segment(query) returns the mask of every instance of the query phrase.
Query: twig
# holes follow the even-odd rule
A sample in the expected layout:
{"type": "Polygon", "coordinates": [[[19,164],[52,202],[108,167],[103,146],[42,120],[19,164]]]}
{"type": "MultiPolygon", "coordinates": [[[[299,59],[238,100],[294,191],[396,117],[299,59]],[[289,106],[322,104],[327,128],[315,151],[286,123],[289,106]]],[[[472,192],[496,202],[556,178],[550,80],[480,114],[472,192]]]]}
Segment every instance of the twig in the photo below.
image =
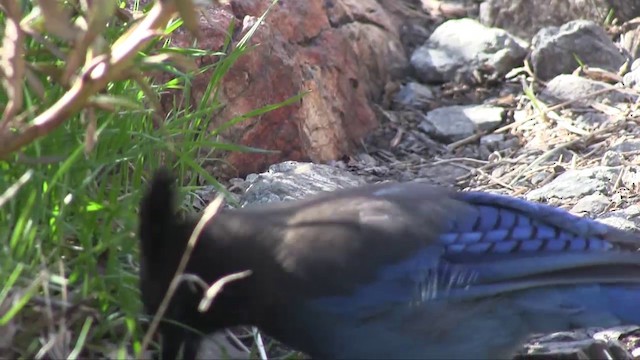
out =
{"type": "Polygon", "coordinates": [[[448,145],[447,144],[447,149],[450,151],[454,150],[459,147],[467,144],[472,143],[478,140],[483,136],[489,133],[488,131],[482,131],[465,138],[452,143],[448,145]]]}
{"type": "Polygon", "coordinates": [[[497,184],[503,187],[513,191],[515,189],[511,185],[506,183],[501,180],[490,175],[482,170],[478,169],[475,169],[478,173],[492,181],[497,184]]]}
{"type": "Polygon", "coordinates": [[[614,184],[612,191],[613,192],[617,191],[620,186],[620,184],[624,175],[626,171],[627,167],[626,166],[622,168],[614,184]]]}
{"type": "Polygon", "coordinates": [[[249,353],[251,352],[251,350],[245,346],[235,334],[228,329],[225,329],[225,331],[226,335],[230,338],[232,343],[243,351],[249,353]]]}
{"type": "Polygon", "coordinates": [[[254,340],[258,349],[258,352],[260,355],[261,360],[267,360],[268,358],[266,353],[266,349],[260,333],[256,327],[252,327],[252,331],[254,338],[254,340]]]}
{"type": "Polygon", "coordinates": [[[490,175],[483,171],[478,168],[474,168],[454,162],[455,163],[451,163],[452,166],[455,166],[469,171],[469,174],[464,177],[471,175],[474,172],[476,172],[499,185],[500,185],[508,189],[513,190],[513,187],[490,175]]]}
{"type": "Polygon", "coordinates": [[[541,155],[537,158],[523,170],[510,181],[510,185],[515,184],[521,178],[522,174],[533,168],[542,162],[555,154],[560,151],[566,148],[574,145],[580,142],[585,141],[596,136],[610,131],[620,126],[617,123],[613,125],[593,132],[589,134],[565,143],[557,146],[547,151],[541,155]]]}
{"type": "Polygon", "coordinates": [[[148,45],[151,40],[156,37],[176,13],[177,9],[174,1],[157,1],[146,17],[117,40],[109,55],[95,57],[71,88],[53,105],[35,118],[32,123],[25,127],[22,131],[14,132],[4,131],[0,132],[0,158],[16,150],[49,133],[83,108],[88,102],[91,95],[95,94],[116,78],[126,73],[138,52],[148,45]]]}
{"type": "Polygon", "coordinates": [[[218,280],[208,288],[200,303],[199,302],[198,310],[201,312],[206,312],[209,308],[212,302],[225,285],[231,282],[239,280],[247,277],[252,274],[252,270],[247,270],[241,272],[230,274],[223,277],[218,280]]]}
{"type": "Polygon", "coordinates": [[[10,199],[14,197],[21,187],[27,183],[31,178],[33,174],[33,169],[29,169],[13,184],[0,196],[0,208],[2,208],[10,199]]]}
{"type": "Polygon", "coordinates": [[[488,161],[465,157],[461,158],[457,158],[443,159],[436,157],[435,159],[436,161],[431,163],[425,164],[420,164],[415,167],[417,167],[432,166],[451,163],[458,162],[470,162],[477,163],[485,165],[485,166],[490,164],[488,161]]]}
{"type": "MultiPolygon", "coordinates": [[[[546,112],[554,111],[581,100],[608,92],[613,91],[628,93],[628,91],[613,87],[608,88],[604,88],[584,95],[546,108],[545,111],[546,112]]],[[[494,133],[499,133],[507,131],[521,124],[532,120],[540,116],[542,114],[537,113],[526,118],[520,121],[509,124],[494,130],[494,133]]]]}
{"type": "MultiPolygon", "coordinates": [[[[604,88],[585,95],[555,105],[550,107],[546,107],[543,112],[547,116],[551,118],[560,126],[571,132],[581,135],[589,135],[586,131],[575,127],[562,121],[561,117],[554,115],[554,111],[562,108],[575,102],[611,91],[617,91],[625,93],[629,93],[629,91],[624,91],[623,89],[613,88],[604,88]]],[[[484,132],[479,132],[470,136],[447,145],[447,149],[451,151],[459,147],[476,141],[483,136],[491,132],[489,131],[482,131],[484,132]]],[[[528,117],[521,121],[512,123],[496,129],[492,133],[498,133],[507,131],[518,125],[534,119],[540,116],[540,112],[528,117]]]]}

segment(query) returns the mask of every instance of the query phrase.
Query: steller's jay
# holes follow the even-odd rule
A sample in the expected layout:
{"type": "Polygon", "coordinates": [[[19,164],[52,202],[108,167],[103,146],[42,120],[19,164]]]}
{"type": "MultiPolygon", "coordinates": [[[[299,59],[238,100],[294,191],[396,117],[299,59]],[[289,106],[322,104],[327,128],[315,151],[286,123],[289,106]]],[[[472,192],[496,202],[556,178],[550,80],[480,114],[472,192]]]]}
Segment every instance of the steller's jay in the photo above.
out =
{"type": "MultiPolygon", "coordinates": [[[[510,359],[530,334],[565,330],[578,327],[640,324],[640,236],[551,207],[511,197],[479,192],[457,192],[418,183],[388,183],[336,191],[297,201],[221,211],[205,228],[191,256],[186,273],[194,274],[210,284],[228,274],[251,270],[251,276],[227,284],[204,314],[196,310],[204,292],[185,283],[178,289],[164,317],[175,322],[162,322],[163,359],[175,359],[183,343],[185,359],[195,359],[200,334],[174,323],[178,322],[205,334],[236,325],[252,325],[288,345],[319,359],[430,358],[510,359]]],[[[198,219],[178,217],[174,207],[173,177],[165,169],[157,172],[141,205],[141,296],[147,312],[155,314],[198,219]]]]}

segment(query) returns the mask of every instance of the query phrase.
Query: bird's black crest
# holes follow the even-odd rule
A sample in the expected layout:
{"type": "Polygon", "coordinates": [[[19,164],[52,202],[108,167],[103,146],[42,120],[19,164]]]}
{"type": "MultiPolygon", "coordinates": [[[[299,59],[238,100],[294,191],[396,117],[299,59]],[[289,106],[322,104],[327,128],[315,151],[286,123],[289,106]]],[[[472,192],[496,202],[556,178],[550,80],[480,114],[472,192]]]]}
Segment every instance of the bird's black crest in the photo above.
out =
{"type": "MultiPolygon", "coordinates": [[[[188,240],[192,225],[176,213],[175,199],[174,178],[167,169],[160,169],[154,175],[140,205],[140,223],[139,227],[140,247],[140,285],[142,301],[146,311],[150,317],[155,315],[173,277],[188,240]]],[[[163,358],[175,358],[179,347],[184,339],[183,330],[179,327],[163,322],[160,326],[160,331],[163,336],[163,358]]],[[[164,316],[171,319],[184,320],[176,309],[180,309],[181,290],[173,298],[173,304],[164,316]]],[[[194,358],[197,347],[193,346],[185,350],[190,353],[185,358],[194,358]]]]}
{"type": "Polygon", "coordinates": [[[151,181],[151,183],[142,201],[140,209],[140,229],[141,251],[144,256],[151,260],[156,258],[168,244],[166,243],[172,240],[166,236],[171,233],[176,223],[176,215],[174,207],[174,202],[175,192],[173,188],[174,178],[168,170],[163,168],[157,171],[151,181]]]}

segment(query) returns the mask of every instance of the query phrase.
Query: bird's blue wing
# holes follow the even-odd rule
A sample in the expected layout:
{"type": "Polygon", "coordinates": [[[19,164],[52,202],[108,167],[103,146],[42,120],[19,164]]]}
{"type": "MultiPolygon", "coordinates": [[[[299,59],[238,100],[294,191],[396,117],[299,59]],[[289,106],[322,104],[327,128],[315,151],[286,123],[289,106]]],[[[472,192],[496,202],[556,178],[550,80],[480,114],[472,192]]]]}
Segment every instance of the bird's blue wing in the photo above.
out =
{"type": "MultiPolygon", "coordinates": [[[[543,286],[585,283],[640,283],[640,252],[636,251],[640,243],[637,235],[625,232],[587,218],[580,218],[560,209],[511,197],[487,193],[461,192],[451,194],[462,206],[453,207],[446,219],[447,223],[436,242],[428,242],[401,261],[382,266],[375,281],[362,285],[349,297],[327,297],[322,299],[326,306],[332,306],[342,312],[361,311],[366,314],[379,307],[448,298],[469,299],[543,286]]],[[[423,211],[425,215],[439,204],[427,198],[419,198],[414,191],[412,201],[417,212],[423,211]]],[[[408,197],[399,195],[403,190],[401,186],[396,185],[373,194],[382,194],[393,201],[407,201],[408,197]]]]}
{"type": "MultiPolygon", "coordinates": [[[[488,193],[469,192],[456,194],[457,198],[473,207],[475,210],[452,218],[447,231],[439,239],[446,247],[444,258],[449,262],[464,267],[473,273],[474,284],[496,284],[494,291],[516,290],[535,286],[587,282],[607,283],[618,282],[640,282],[640,237],[630,232],[625,232],[594,220],[575,216],[561,209],[516,198],[488,193]]],[[[467,291],[467,295],[471,295],[473,291],[467,291]]]]}
{"type": "Polygon", "coordinates": [[[640,257],[638,236],[618,230],[592,220],[574,216],[563,210],[510,197],[483,193],[454,193],[417,184],[395,184],[374,187],[339,196],[298,214],[309,226],[289,233],[292,245],[300,238],[307,242],[287,249],[288,258],[297,260],[290,269],[301,269],[322,291],[315,292],[302,306],[300,322],[313,325],[315,338],[321,334],[329,339],[324,343],[327,357],[392,358],[396,355],[419,358],[506,358],[525,337],[531,333],[562,330],[577,326],[603,326],[640,321],[640,257]],[[346,286],[326,286],[328,279],[346,286]],[[344,219],[344,225],[339,224],[335,219],[344,219]],[[328,248],[337,250],[323,253],[328,248]]]}

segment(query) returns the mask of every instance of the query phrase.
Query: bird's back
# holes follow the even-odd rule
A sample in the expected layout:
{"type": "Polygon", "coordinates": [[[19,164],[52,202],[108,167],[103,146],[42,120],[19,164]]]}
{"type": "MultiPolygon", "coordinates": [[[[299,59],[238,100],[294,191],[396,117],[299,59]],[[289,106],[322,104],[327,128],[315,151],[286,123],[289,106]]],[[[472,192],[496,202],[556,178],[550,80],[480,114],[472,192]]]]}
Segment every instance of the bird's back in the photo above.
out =
{"type": "Polygon", "coordinates": [[[484,193],[454,193],[417,184],[375,186],[316,204],[310,210],[296,212],[306,225],[301,228],[293,216],[285,232],[284,253],[290,253],[291,258],[283,257],[285,264],[293,264],[290,271],[305,273],[318,290],[296,309],[296,324],[290,327],[312,329],[311,333],[296,331],[285,336],[317,357],[360,358],[484,358],[509,357],[526,336],[533,333],[557,331],[586,326],[606,326],[640,321],[640,257],[638,236],[585,218],[579,218],[559,209],[514,198],[484,193]],[[331,291],[324,287],[328,273],[333,286],[331,291]],[[337,253],[323,258],[311,254],[331,253],[331,248],[337,253]],[[324,269],[326,273],[305,271],[315,268],[324,269]],[[304,250],[315,248],[307,257],[304,250]]]}

